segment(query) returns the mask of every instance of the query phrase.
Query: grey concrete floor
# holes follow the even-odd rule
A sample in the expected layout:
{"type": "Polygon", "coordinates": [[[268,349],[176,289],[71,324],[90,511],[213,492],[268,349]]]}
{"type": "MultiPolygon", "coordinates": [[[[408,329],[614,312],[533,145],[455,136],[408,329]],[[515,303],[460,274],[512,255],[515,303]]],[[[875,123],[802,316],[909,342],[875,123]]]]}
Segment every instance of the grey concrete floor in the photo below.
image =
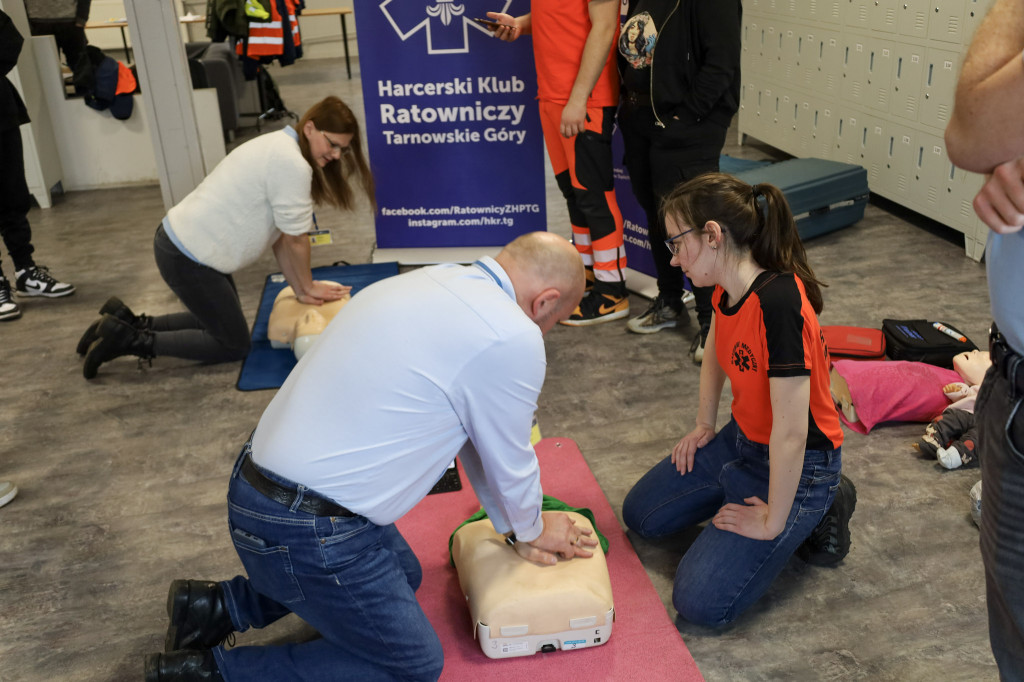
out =
{"type": "MultiPolygon", "coordinates": [[[[0,479],[13,479],[21,489],[18,498],[0,511],[0,680],[141,680],[143,656],[163,647],[166,585],[176,577],[226,579],[241,569],[226,532],[224,499],[231,463],[274,392],[238,392],[234,387],[239,364],[204,366],[162,357],[146,368],[127,358],[104,365],[95,381],[84,381],[74,344],[108,296],[118,294],[137,311],[156,313],[180,309],[156,271],[151,252],[152,233],[164,212],[158,187],[137,187],[66,194],[50,210],[30,212],[38,261],[78,287],[76,295],[60,300],[22,300],[23,319],[0,325],[3,407],[0,411],[0,479]]],[[[761,602],[732,626],[718,632],[676,621],[682,638],[708,680],[975,680],[998,679],[988,645],[983,576],[976,529],[970,520],[968,491],[980,477],[977,469],[946,471],[910,449],[923,424],[882,425],[865,437],[847,430],[843,467],[859,489],[851,555],[836,569],[811,568],[794,558],[761,602]]],[[[699,369],[686,357],[694,326],[641,337],[628,333],[623,321],[587,328],[558,327],[548,337],[548,375],[539,410],[542,433],[576,440],[617,514],[630,486],[687,431],[695,416],[699,369]]],[[[943,319],[983,344],[990,318],[983,266],[966,259],[958,234],[884,202],[872,202],[860,224],[807,243],[810,262],[828,286],[821,322],[879,327],[884,317],[943,319]]],[[[298,113],[326,94],[337,94],[362,112],[359,80],[345,80],[343,60],[319,60],[273,70],[286,104],[298,113]]],[[[369,261],[374,245],[372,218],[365,208],[353,214],[319,211],[320,225],[332,228],[335,244],[314,251],[314,264],[369,261]]],[[[670,595],[675,566],[693,533],[663,544],[635,541],[636,548],[672,619],[670,595]]],[[[244,308],[253,315],[265,275],[277,269],[270,253],[235,276],[244,308]]],[[[265,633],[245,633],[239,643],[263,642],[311,634],[300,622],[287,619],[265,633]]],[[[549,174],[549,230],[568,235],[567,215],[549,174]]],[[[749,158],[772,158],[768,147],[728,145],[726,153],[749,158]]],[[[646,299],[632,297],[634,315],[646,308],[646,299]]]]}

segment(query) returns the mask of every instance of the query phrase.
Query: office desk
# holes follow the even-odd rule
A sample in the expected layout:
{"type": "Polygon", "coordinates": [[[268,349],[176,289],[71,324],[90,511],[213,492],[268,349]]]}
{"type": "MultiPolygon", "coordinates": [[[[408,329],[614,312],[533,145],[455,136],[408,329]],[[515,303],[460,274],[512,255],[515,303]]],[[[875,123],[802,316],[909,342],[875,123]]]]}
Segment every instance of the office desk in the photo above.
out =
{"type": "MultiPolygon", "coordinates": [[[[301,12],[299,17],[340,16],[342,38],[348,79],[352,78],[347,29],[347,16],[355,13],[349,8],[324,8],[320,9],[308,9],[301,12]]],[[[120,30],[126,58],[131,65],[130,52],[126,37],[125,29],[128,25],[126,20],[117,20],[113,21],[101,21],[87,22],[85,29],[117,28],[120,30]]],[[[180,23],[184,24],[205,23],[205,16],[186,16],[179,19],[180,23]]]]}
{"type": "Polygon", "coordinates": [[[321,9],[307,9],[302,11],[299,16],[300,21],[302,17],[331,16],[333,15],[340,16],[343,45],[348,79],[352,78],[350,59],[350,52],[348,43],[347,26],[346,17],[354,13],[352,9],[348,8],[323,8],[321,9]]]}
{"type": "MultiPolygon", "coordinates": [[[[114,20],[110,21],[95,21],[87,22],[84,28],[88,29],[118,28],[121,34],[125,55],[128,65],[132,64],[132,54],[127,42],[125,29],[127,28],[128,24],[126,20],[114,20]]],[[[205,22],[205,16],[197,15],[179,17],[180,24],[192,24],[205,22]]]]}

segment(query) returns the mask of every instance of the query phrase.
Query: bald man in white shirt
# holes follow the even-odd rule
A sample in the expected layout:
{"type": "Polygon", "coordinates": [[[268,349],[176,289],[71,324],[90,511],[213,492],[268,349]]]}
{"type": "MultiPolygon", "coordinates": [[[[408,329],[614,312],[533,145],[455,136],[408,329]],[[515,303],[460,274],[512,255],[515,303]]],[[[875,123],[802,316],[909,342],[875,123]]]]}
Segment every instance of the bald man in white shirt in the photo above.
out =
{"type": "Polygon", "coordinates": [[[166,649],[198,649],[148,657],[147,680],[250,679],[437,679],[444,663],[440,642],[414,596],[422,576],[419,562],[393,524],[429,493],[456,454],[497,531],[507,535],[523,559],[543,563],[590,555],[597,541],[563,514],[541,518],[542,494],[537,460],[530,443],[531,426],[546,368],[543,334],[572,313],[584,292],[584,268],[573,246],[561,237],[540,231],[515,239],[495,258],[484,257],[469,266],[439,264],[377,282],[356,295],[336,316],[269,405],[235,467],[228,494],[231,535],[248,575],[224,582],[174,581],[168,603],[171,620],[166,649]],[[272,647],[216,647],[229,633],[267,625],[290,611],[299,615],[323,635],[316,641],[272,647]]]}

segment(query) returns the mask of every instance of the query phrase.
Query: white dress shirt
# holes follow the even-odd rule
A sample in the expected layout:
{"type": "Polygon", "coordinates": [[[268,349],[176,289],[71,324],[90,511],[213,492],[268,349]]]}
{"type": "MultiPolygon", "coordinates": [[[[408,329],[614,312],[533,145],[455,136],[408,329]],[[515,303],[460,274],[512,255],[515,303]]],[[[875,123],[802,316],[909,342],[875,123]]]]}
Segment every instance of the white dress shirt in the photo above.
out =
{"type": "Polygon", "coordinates": [[[472,266],[441,265],[424,268],[377,282],[356,294],[336,316],[309,352],[303,357],[262,416],[253,438],[253,459],[258,465],[306,486],[380,525],[391,524],[415,506],[433,487],[456,454],[498,532],[513,530],[522,541],[533,541],[542,531],[539,467],[530,442],[531,423],[547,367],[541,329],[518,307],[511,281],[495,260],[485,257],[472,266]]]}

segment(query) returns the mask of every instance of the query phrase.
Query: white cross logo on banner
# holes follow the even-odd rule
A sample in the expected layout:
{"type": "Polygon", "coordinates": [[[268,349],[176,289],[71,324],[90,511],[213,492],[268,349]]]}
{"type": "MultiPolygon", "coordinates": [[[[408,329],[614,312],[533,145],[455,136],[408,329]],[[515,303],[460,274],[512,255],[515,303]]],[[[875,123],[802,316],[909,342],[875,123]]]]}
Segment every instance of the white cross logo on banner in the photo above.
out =
{"type": "MultiPolygon", "coordinates": [[[[485,3],[481,0],[470,0],[457,4],[456,0],[434,0],[432,4],[421,5],[404,1],[386,0],[380,4],[380,9],[402,41],[406,41],[422,29],[426,30],[427,54],[453,54],[469,52],[469,27],[490,35],[490,30],[474,21],[472,16],[466,16],[466,5],[480,4],[477,16],[486,17],[485,12],[494,7],[489,3],[485,3]]],[[[500,12],[505,12],[513,0],[505,0],[500,12]]]]}
{"type": "Polygon", "coordinates": [[[433,17],[440,17],[442,24],[446,26],[450,24],[453,16],[459,16],[463,15],[465,7],[454,3],[454,0],[437,0],[437,4],[433,7],[426,7],[427,14],[433,17]]]}

